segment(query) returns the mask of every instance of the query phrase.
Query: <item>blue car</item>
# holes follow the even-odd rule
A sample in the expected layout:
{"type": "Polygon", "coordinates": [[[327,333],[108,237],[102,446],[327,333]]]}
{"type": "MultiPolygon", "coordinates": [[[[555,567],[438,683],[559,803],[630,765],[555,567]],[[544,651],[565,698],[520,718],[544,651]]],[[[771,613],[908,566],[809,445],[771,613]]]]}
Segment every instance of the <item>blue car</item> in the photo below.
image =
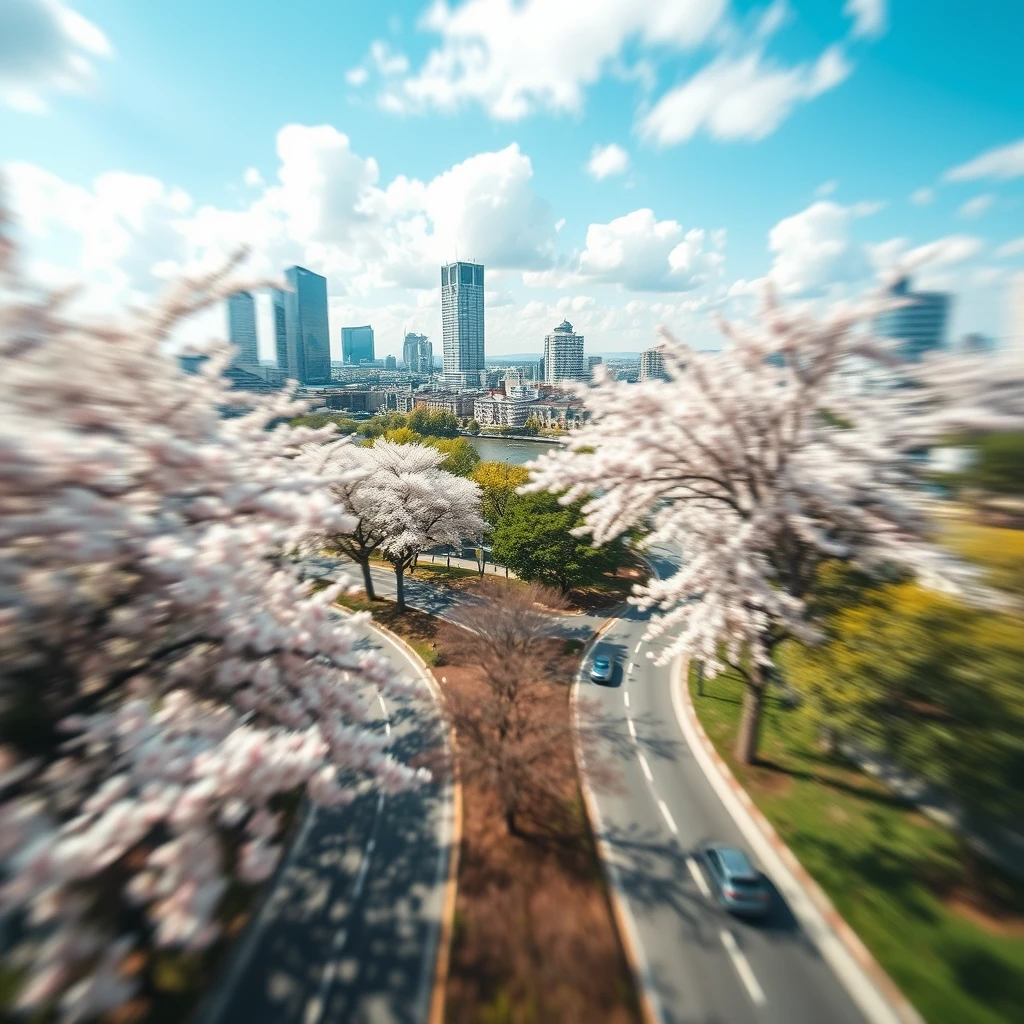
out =
{"type": "Polygon", "coordinates": [[[602,683],[606,683],[611,681],[614,669],[612,661],[608,657],[600,656],[593,660],[590,676],[592,681],[602,683]]]}

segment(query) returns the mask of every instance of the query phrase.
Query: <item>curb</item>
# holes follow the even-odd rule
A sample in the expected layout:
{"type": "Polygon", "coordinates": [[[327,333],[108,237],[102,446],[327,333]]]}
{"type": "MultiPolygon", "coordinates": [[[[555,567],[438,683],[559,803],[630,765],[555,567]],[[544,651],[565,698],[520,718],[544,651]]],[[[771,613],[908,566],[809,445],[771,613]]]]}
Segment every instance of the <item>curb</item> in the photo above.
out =
{"type": "Polygon", "coordinates": [[[696,713],[687,681],[689,659],[678,658],[674,664],[671,683],[674,709],[684,736],[704,774],[744,836],[767,868],[808,937],[831,967],[865,1017],[873,1024],[926,1024],[923,1019],[839,913],[826,894],[801,864],[736,778],[707,735],[696,713]]]}
{"type": "MultiPolygon", "coordinates": [[[[448,871],[439,930],[435,970],[426,1024],[444,1024],[445,994],[450,965],[457,891],[457,880],[462,839],[463,817],[463,801],[462,786],[455,767],[455,734],[449,725],[448,744],[452,768],[452,828],[448,861],[448,871]]],[[[430,668],[419,654],[400,636],[373,620],[370,627],[386,635],[403,649],[422,669],[428,681],[428,685],[444,717],[444,701],[440,687],[430,668]]]]}
{"type": "Polygon", "coordinates": [[[588,820],[604,875],[612,913],[626,960],[634,979],[642,1021],[646,1024],[659,1024],[663,1019],[658,998],[652,983],[632,916],[622,889],[614,858],[603,837],[603,826],[598,807],[587,778],[585,757],[579,743],[579,706],[578,693],[583,666],[591,649],[599,638],[619,620],[621,611],[629,605],[620,605],[587,642],[581,654],[580,664],[570,692],[570,707],[573,720],[573,746],[580,788],[588,820]]]}

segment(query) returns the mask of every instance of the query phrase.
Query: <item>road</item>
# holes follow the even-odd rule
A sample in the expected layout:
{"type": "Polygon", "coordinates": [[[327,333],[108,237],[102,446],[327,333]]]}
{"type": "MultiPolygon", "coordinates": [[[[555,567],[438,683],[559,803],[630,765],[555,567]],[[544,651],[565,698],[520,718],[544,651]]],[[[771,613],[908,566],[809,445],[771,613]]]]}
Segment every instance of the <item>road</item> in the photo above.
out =
{"type": "MultiPolygon", "coordinates": [[[[425,1024],[432,990],[453,823],[450,781],[444,780],[392,797],[370,791],[343,809],[310,809],[260,911],[247,929],[230,964],[197,1015],[195,1024],[425,1024]]],[[[362,695],[373,716],[368,726],[391,734],[395,756],[407,762],[444,744],[444,732],[437,707],[429,693],[413,698],[384,698],[368,686],[362,695]]],[[[402,647],[382,633],[366,629],[363,642],[380,647],[399,671],[410,676],[422,672],[402,647]]]]}
{"type": "MultiPolygon", "coordinates": [[[[630,608],[595,644],[592,654],[612,657],[618,667],[610,685],[593,685],[585,674],[578,695],[597,723],[597,752],[604,770],[611,766],[619,780],[594,792],[601,820],[600,828],[633,923],[641,959],[652,984],[656,1012],[665,1024],[767,1024],[851,1024],[865,1020],[838,979],[805,935],[773,886],[773,912],[763,924],[744,923],[723,912],[709,897],[706,877],[692,854],[704,841],[720,841],[748,849],[734,822],[695,761],[678,725],[671,694],[670,666],[658,667],[648,658],[659,646],[642,641],[649,615],[630,608]]],[[[668,575],[674,566],[664,556],[651,559],[659,575],[668,575]]]]}

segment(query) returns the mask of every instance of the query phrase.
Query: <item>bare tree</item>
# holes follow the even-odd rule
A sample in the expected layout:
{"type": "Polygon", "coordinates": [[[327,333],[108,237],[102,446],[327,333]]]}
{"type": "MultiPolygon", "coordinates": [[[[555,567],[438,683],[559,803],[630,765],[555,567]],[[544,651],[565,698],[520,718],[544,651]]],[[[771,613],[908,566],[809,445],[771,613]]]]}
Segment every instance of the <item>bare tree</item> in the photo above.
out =
{"type": "Polygon", "coordinates": [[[459,765],[464,781],[475,783],[498,795],[509,834],[520,834],[518,817],[523,810],[548,811],[564,799],[567,783],[571,783],[575,771],[569,739],[572,727],[568,707],[568,684],[562,642],[552,635],[552,613],[565,607],[561,597],[538,586],[525,586],[494,581],[478,589],[481,600],[462,616],[466,631],[459,636],[460,664],[472,670],[467,678],[445,688],[445,699],[450,720],[456,731],[459,765]]]}

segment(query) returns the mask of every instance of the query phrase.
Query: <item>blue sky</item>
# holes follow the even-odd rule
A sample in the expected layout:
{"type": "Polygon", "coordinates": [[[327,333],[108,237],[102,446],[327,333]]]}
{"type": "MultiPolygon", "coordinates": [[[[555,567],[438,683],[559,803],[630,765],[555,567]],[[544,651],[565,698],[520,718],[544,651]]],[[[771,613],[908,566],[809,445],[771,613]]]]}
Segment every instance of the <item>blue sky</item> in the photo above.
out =
{"type": "MultiPolygon", "coordinates": [[[[595,352],[641,349],[661,322],[699,344],[716,344],[709,314],[745,315],[766,276],[793,302],[821,302],[855,293],[896,262],[910,259],[923,286],[952,289],[958,295],[951,337],[976,329],[1003,337],[1022,329],[1008,315],[1011,284],[1024,267],[1024,76],[1019,72],[1024,6],[1019,0],[810,0],[755,4],[717,0],[484,0],[375,4],[305,0],[142,3],[134,0],[6,0],[0,7],[0,159],[35,272],[49,280],[84,279],[94,308],[141,300],[182,268],[212,264],[241,241],[254,246],[253,270],[271,274],[296,261],[328,275],[333,345],[345,324],[374,323],[380,353],[399,353],[403,327],[439,336],[437,265],[457,254],[489,266],[488,352],[539,351],[544,333],[568,316],[595,352]]],[[[188,341],[224,332],[219,312],[191,326],[188,341]]]]}

